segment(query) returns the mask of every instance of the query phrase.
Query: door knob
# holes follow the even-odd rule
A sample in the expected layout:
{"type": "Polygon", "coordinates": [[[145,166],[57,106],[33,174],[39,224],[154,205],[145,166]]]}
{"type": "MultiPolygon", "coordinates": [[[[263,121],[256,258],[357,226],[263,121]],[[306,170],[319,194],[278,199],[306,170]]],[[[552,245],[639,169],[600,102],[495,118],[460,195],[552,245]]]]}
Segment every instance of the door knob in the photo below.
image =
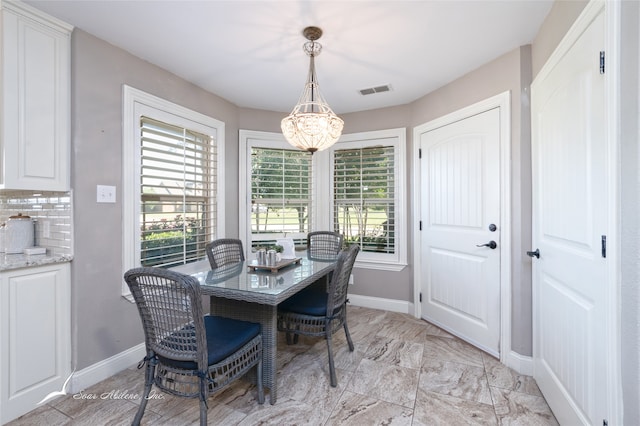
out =
{"type": "Polygon", "coordinates": [[[540,254],[539,249],[534,250],[536,251],[527,251],[526,253],[528,256],[534,258],[532,257],[540,258],[540,254]]]}
{"type": "Polygon", "coordinates": [[[476,245],[476,247],[488,247],[492,249],[494,249],[497,247],[497,243],[493,240],[489,242],[484,244],[476,245]]]}

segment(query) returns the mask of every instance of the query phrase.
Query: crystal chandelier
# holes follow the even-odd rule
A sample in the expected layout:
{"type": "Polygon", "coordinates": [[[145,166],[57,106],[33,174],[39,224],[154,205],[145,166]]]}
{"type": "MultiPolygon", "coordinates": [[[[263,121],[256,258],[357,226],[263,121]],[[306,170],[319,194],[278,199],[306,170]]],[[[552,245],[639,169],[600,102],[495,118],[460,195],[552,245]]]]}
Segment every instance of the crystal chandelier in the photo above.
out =
{"type": "Polygon", "coordinates": [[[282,132],[288,142],[295,147],[312,153],[326,149],[335,143],[340,137],[344,123],[331,109],[320,93],[315,70],[314,58],[319,55],[322,47],[317,41],[323,33],[320,28],[311,26],[304,29],[303,34],[309,41],[304,44],[303,49],[310,58],[310,66],[306,84],[300,99],[289,116],[285,117],[281,123],[282,132]]]}

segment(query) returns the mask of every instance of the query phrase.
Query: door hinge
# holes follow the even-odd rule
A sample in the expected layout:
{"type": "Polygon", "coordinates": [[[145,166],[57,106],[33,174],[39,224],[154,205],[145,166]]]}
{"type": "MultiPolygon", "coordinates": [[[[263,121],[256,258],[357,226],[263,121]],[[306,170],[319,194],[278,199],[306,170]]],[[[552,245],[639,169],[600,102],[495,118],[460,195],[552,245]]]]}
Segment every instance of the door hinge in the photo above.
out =
{"type": "Polygon", "coordinates": [[[421,232],[422,228],[422,221],[419,221],[419,229],[421,232]]]}
{"type": "Polygon", "coordinates": [[[605,51],[600,51],[600,74],[604,74],[605,72],[605,51]]]}
{"type": "Polygon", "coordinates": [[[422,151],[420,147],[419,152],[419,159],[423,158],[422,157],[422,151]]]}
{"type": "Polygon", "coordinates": [[[419,301],[422,302],[422,294],[420,291],[419,296],[419,301]]]}
{"type": "Polygon", "coordinates": [[[606,252],[607,248],[606,239],[607,238],[606,235],[602,235],[601,238],[601,254],[603,258],[606,258],[606,252]]]}

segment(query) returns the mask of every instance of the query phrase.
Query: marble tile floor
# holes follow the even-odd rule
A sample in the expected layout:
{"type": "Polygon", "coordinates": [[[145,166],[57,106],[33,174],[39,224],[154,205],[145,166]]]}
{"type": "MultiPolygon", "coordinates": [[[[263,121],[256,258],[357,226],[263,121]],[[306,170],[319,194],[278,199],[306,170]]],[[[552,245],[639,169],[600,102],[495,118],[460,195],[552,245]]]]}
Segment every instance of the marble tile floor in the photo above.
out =
{"type": "MultiPolygon", "coordinates": [[[[403,314],[349,306],[349,326],[355,346],[355,352],[349,352],[343,331],[334,335],[338,387],[332,388],[329,383],[326,344],[324,340],[301,337],[297,345],[287,346],[282,335],[278,343],[278,402],[271,406],[268,397],[264,405],[257,405],[255,387],[244,380],[238,381],[220,393],[209,398],[208,420],[211,425],[514,425],[558,425],[533,378],[515,373],[492,357],[429,323],[403,314]]],[[[128,425],[134,417],[142,390],[143,370],[131,367],[77,394],[58,398],[9,423],[10,426],[35,425],[128,425]]],[[[198,425],[199,409],[198,400],[180,398],[154,391],[148,403],[142,423],[146,425],[198,425]]]]}

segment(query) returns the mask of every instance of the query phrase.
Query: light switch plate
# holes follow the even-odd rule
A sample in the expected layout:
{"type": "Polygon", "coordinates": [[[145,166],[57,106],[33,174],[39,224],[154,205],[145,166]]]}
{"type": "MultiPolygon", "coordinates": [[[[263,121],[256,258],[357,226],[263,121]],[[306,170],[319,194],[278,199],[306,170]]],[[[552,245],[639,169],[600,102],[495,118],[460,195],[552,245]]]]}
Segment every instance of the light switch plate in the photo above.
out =
{"type": "Polygon", "coordinates": [[[116,203],[116,187],[114,186],[101,185],[97,185],[97,203],[116,203]]]}

